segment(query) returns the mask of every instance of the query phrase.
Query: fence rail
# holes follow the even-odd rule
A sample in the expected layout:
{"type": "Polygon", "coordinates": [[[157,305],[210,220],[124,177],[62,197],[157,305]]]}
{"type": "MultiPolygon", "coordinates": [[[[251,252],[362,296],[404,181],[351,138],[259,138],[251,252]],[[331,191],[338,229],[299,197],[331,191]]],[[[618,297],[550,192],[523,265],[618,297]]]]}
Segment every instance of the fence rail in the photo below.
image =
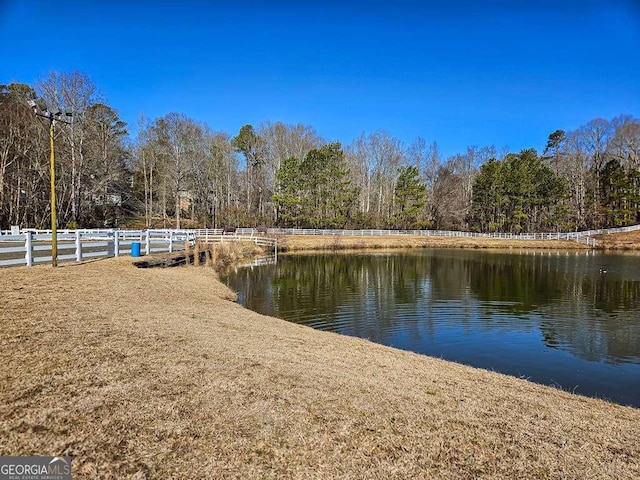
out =
{"type": "MultiPolygon", "coordinates": [[[[640,225],[633,226],[573,232],[539,233],[520,234],[502,233],[484,233],[457,231],[423,230],[354,230],[320,229],[270,228],[265,230],[267,235],[319,235],[352,236],[383,236],[406,235],[458,237],[487,238],[518,240],[569,240],[578,241],[593,246],[597,245],[597,240],[591,237],[596,235],[628,232],[640,230],[640,225]]],[[[258,235],[258,230],[253,228],[240,228],[235,231],[240,235],[258,235]]]]}
{"type": "Polygon", "coordinates": [[[258,234],[254,229],[248,229],[236,229],[233,234],[224,234],[222,229],[204,229],[192,230],[195,232],[197,240],[206,243],[220,243],[244,241],[248,241],[260,246],[270,249],[277,250],[277,239],[258,234]]]}
{"type": "MultiPolygon", "coordinates": [[[[118,256],[131,253],[133,242],[140,242],[141,253],[148,254],[160,252],[170,252],[183,249],[186,242],[195,243],[196,235],[192,230],[86,230],[62,230],[57,233],[58,260],[63,261],[75,261],[79,262],[85,259],[99,257],[118,256]]],[[[10,266],[21,265],[32,266],[39,263],[52,262],[51,247],[51,230],[23,229],[19,235],[3,234],[0,238],[0,266],[10,266]]]]}
{"type": "MultiPolygon", "coordinates": [[[[148,230],[87,229],[71,230],[58,230],[58,259],[62,261],[69,260],[81,261],[86,258],[112,256],[131,254],[132,242],[140,242],[142,253],[170,252],[184,248],[185,242],[193,244],[198,240],[209,243],[249,241],[277,252],[277,239],[266,235],[323,235],[346,236],[381,236],[404,235],[488,238],[519,240],[569,240],[581,242],[593,247],[599,246],[595,235],[627,232],[640,230],[640,225],[577,232],[517,234],[501,233],[484,233],[453,231],[423,230],[348,230],[326,229],[240,228],[234,229],[148,230]]],[[[15,228],[0,231],[0,266],[26,265],[30,266],[40,263],[51,262],[51,230],[21,229],[15,228]]]]}
{"type": "MultiPolygon", "coordinates": [[[[183,249],[187,241],[193,246],[196,240],[211,243],[250,241],[267,249],[277,251],[277,240],[259,235],[224,235],[222,229],[178,230],[127,230],[105,229],[82,229],[78,230],[57,230],[58,261],[81,261],[87,258],[117,256],[131,254],[133,242],[140,242],[140,252],[147,255],[160,252],[171,252],[183,249]]],[[[51,230],[22,229],[18,234],[15,230],[0,232],[0,267],[22,265],[31,266],[41,263],[48,263],[52,261],[51,246],[51,230]]]]}

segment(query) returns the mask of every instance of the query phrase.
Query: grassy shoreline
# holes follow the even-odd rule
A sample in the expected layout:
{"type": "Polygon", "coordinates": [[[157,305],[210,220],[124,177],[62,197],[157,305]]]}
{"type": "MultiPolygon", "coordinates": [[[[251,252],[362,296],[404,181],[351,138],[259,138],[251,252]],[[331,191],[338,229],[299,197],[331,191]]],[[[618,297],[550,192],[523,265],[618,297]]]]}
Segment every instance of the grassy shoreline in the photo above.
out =
{"type": "Polygon", "coordinates": [[[602,247],[606,250],[640,250],[640,230],[636,230],[636,231],[604,235],[600,235],[596,237],[601,243],[602,247]]]}
{"type": "Polygon", "coordinates": [[[218,281],[214,271],[204,268],[136,269],[129,258],[117,258],[60,267],[11,268],[2,271],[0,358],[0,455],[73,455],[75,478],[601,478],[630,479],[640,476],[640,410],[586,398],[503,375],[381,346],[363,340],[318,331],[251,312],[234,303],[234,294],[218,281]]]}
{"type": "Polygon", "coordinates": [[[278,237],[278,250],[288,252],[324,250],[380,249],[403,248],[461,248],[484,249],[545,249],[584,250],[590,248],[579,242],[563,240],[520,240],[466,237],[448,237],[407,235],[385,236],[332,236],[292,235],[278,237]]]}

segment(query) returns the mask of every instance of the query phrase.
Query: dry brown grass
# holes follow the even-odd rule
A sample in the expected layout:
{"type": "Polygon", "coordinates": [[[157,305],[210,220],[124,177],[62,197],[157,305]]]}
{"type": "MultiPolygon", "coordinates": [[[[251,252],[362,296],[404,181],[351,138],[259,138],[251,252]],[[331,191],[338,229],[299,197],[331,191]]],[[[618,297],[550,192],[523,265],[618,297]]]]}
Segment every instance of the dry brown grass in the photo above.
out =
{"type": "Polygon", "coordinates": [[[640,230],[636,231],[613,234],[601,235],[597,236],[604,248],[609,249],[634,250],[640,250],[640,230]]]}
{"type": "Polygon", "coordinates": [[[506,376],[311,329],[247,311],[232,301],[234,294],[217,281],[212,270],[203,268],[135,269],[128,257],[60,267],[22,267],[2,270],[0,310],[0,455],[73,455],[75,478],[509,478],[640,479],[640,410],[581,397],[506,376]]]}
{"type": "Polygon", "coordinates": [[[263,249],[251,242],[228,242],[226,243],[214,243],[208,244],[202,243],[199,248],[204,248],[210,250],[210,257],[216,270],[221,271],[231,266],[236,264],[241,260],[257,256],[264,253],[263,249]]]}
{"type": "Polygon", "coordinates": [[[281,236],[278,240],[278,246],[281,251],[322,250],[365,249],[414,248],[463,248],[486,249],[586,249],[585,245],[577,242],[562,240],[512,240],[506,239],[424,236],[405,235],[389,236],[323,236],[300,235],[296,236],[281,236]]]}

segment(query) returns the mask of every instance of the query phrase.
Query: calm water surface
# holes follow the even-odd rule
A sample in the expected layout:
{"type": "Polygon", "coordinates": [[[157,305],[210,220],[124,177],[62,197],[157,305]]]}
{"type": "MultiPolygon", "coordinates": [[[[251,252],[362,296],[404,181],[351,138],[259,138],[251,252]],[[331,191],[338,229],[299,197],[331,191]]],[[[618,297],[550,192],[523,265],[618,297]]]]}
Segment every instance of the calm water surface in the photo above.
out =
{"type": "Polygon", "coordinates": [[[515,253],[433,249],[407,252],[305,255],[281,255],[276,265],[239,269],[223,280],[238,293],[240,303],[255,311],[316,328],[369,339],[374,342],[505,373],[582,394],[640,407],[640,255],[614,255],[590,252],[519,252],[515,253]]]}

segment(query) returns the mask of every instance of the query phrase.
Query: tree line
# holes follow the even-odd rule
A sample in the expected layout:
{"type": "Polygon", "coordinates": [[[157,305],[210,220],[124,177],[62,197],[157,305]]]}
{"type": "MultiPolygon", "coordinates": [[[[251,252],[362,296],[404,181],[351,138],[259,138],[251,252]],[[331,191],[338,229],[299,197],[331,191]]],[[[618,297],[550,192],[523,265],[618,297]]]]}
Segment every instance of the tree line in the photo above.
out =
{"type": "Polygon", "coordinates": [[[489,146],[472,146],[460,153],[442,159],[436,142],[417,138],[408,146],[384,131],[362,134],[347,145],[325,140],[309,125],[274,122],[242,126],[236,134],[217,131],[178,112],[150,120],[140,118],[136,137],[131,137],[117,110],[100,97],[91,79],[82,73],[53,73],[35,86],[15,83],[0,86],[0,229],[13,225],[45,227],[50,223],[48,123],[39,121],[28,104],[31,100],[54,111],[71,112],[72,123],[55,125],[58,227],[119,227],[141,218],[148,227],[281,226],[285,227],[435,229],[522,233],[536,231],[566,231],[627,225],[640,222],[640,120],[623,114],[611,120],[593,119],[574,131],[557,130],[550,134],[543,152],[527,149],[515,154],[489,146]]]}

